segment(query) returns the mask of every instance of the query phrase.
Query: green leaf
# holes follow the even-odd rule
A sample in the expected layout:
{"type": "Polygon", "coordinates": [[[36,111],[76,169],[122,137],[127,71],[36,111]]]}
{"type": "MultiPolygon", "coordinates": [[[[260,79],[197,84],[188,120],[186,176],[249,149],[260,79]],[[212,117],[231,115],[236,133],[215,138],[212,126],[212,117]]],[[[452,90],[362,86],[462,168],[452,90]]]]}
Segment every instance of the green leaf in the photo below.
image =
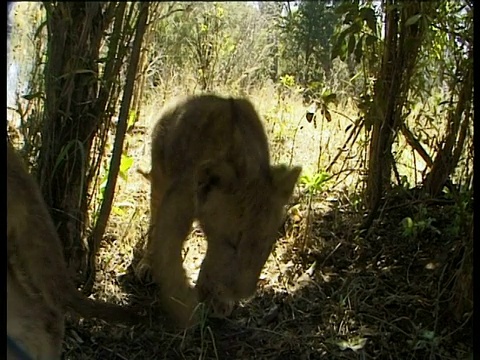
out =
{"type": "Polygon", "coordinates": [[[435,337],[435,335],[434,331],[424,330],[422,330],[419,335],[425,339],[429,340],[433,340],[435,337]]]}
{"type": "Polygon", "coordinates": [[[127,178],[127,173],[133,164],[134,160],[133,157],[130,157],[122,154],[120,167],[119,174],[125,181],[127,178]]]}
{"type": "Polygon", "coordinates": [[[112,210],[115,215],[121,216],[125,216],[126,214],[126,212],[122,209],[120,207],[114,206],[113,205],[112,210]]]}
{"type": "Polygon", "coordinates": [[[364,37],[362,36],[358,41],[356,45],[354,53],[356,62],[359,63],[360,63],[361,59],[363,55],[363,50],[362,41],[364,37]]]}
{"type": "Polygon", "coordinates": [[[407,19],[406,23],[405,21],[405,26],[410,26],[418,22],[419,20],[422,16],[422,14],[417,14],[407,19]]]}
{"type": "Polygon", "coordinates": [[[360,10],[360,14],[362,18],[367,24],[367,26],[371,29],[373,33],[376,33],[376,18],[374,10],[370,8],[366,7],[365,7],[361,9],[360,10]]]}
{"type": "Polygon", "coordinates": [[[349,38],[348,47],[348,54],[352,54],[355,48],[355,35],[353,34],[351,34],[349,38]]]}
{"type": "Polygon", "coordinates": [[[330,59],[332,60],[339,56],[339,51],[340,47],[339,45],[338,38],[333,37],[332,46],[330,54],[330,59]]]}
{"type": "Polygon", "coordinates": [[[338,57],[339,57],[340,53],[339,55],[339,49],[340,51],[339,47],[335,46],[332,48],[331,55],[331,60],[333,60],[338,57]]]}
{"type": "Polygon", "coordinates": [[[350,33],[360,33],[362,29],[362,26],[357,22],[354,23],[348,28],[350,33]]]}
{"type": "Polygon", "coordinates": [[[377,38],[376,36],[371,35],[367,35],[365,39],[365,45],[367,46],[371,46],[376,42],[377,38]]]}
{"type": "Polygon", "coordinates": [[[129,113],[127,124],[127,129],[131,128],[135,123],[136,121],[136,112],[134,110],[130,110],[129,113]]]}
{"type": "Polygon", "coordinates": [[[325,117],[328,122],[331,122],[332,120],[332,118],[330,113],[327,108],[326,110],[325,108],[324,115],[325,117]]]}
{"type": "Polygon", "coordinates": [[[103,191],[106,187],[108,178],[107,175],[105,175],[102,180],[99,186],[99,187],[103,194],[103,191]]]}
{"type": "Polygon", "coordinates": [[[401,223],[403,227],[403,236],[412,236],[414,233],[414,223],[412,219],[413,218],[407,217],[401,221],[401,223]]]}
{"type": "Polygon", "coordinates": [[[340,50],[339,51],[339,58],[344,62],[346,61],[348,53],[347,52],[347,47],[346,43],[343,43],[340,50]]]}
{"type": "Polygon", "coordinates": [[[42,92],[34,92],[36,93],[26,94],[21,97],[29,101],[34,99],[37,98],[43,98],[43,96],[42,92]]]}
{"type": "Polygon", "coordinates": [[[407,217],[403,219],[404,226],[405,226],[409,228],[413,227],[413,220],[409,217],[407,217]]]}
{"type": "Polygon", "coordinates": [[[354,338],[346,340],[341,340],[337,341],[337,345],[342,351],[348,349],[352,349],[350,350],[356,351],[360,350],[366,346],[367,340],[366,338],[354,337],[354,338]]]}
{"type": "Polygon", "coordinates": [[[337,95],[336,93],[332,93],[329,91],[322,95],[322,99],[323,103],[327,104],[331,103],[335,103],[337,100],[337,95]]]}
{"type": "Polygon", "coordinates": [[[345,14],[352,11],[356,11],[356,9],[357,9],[355,4],[345,1],[346,2],[341,2],[339,6],[333,11],[337,14],[342,15],[340,14],[345,14]]]}
{"type": "Polygon", "coordinates": [[[348,29],[345,29],[336,36],[336,40],[334,44],[332,49],[331,58],[332,60],[338,57],[343,60],[342,57],[346,56],[345,55],[344,53],[345,49],[345,38],[348,31],[348,29]]]}
{"type": "Polygon", "coordinates": [[[351,12],[351,11],[346,14],[346,15],[343,23],[346,24],[351,24],[354,20],[354,18],[356,14],[352,13],[354,12],[351,12]]]}

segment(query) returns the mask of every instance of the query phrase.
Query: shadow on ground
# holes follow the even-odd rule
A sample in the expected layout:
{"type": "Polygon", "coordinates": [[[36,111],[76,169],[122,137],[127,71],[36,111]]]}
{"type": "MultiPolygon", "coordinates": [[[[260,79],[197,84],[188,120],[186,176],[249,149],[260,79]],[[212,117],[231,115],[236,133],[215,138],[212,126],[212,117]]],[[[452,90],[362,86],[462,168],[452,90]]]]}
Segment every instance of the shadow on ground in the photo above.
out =
{"type": "MultiPolygon", "coordinates": [[[[472,219],[468,217],[465,228],[456,223],[462,218],[458,205],[450,200],[423,200],[403,194],[386,200],[380,217],[366,233],[357,232],[362,219],[340,195],[332,200],[328,211],[312,208],[309,227],[298,226],[297,238],[309,228],[307,250],[301,251],[292,237],[281,240],[279,245],[290,249],[276,258],[280,271],[278,278],[281,286],[269,286],[268,282],[262,281],[257,295],[249,301],[239,305],[230,318],[224,320],[212,319],[184,332],[176,333],[165,328],[166,320],[157,313],[151,326],[126,327],[114,326],[93,320],[69,321],[66,333],[64,359],[322,359],[468,359],[473,350],[472,327],[473,289],[461,270],[470,265],[472,254],[466,244],[473,242],[472,219]]],[[[132,303],[144,303],[149,312],[154,308],[155,288],[136,284],[130,273],[122,281],[132,303]]]]}

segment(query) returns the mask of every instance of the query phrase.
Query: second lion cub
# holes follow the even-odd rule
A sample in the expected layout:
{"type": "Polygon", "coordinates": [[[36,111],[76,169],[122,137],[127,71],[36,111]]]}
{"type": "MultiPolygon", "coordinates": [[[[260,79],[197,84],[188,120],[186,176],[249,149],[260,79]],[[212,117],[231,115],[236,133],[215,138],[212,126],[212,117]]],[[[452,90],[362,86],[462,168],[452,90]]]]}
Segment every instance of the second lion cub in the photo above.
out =
{"type": "Polygon", "coordinates": [[[293,191],[294,186],[301,171],[300,167],[271,166],[267,138],[261,122],[253,106],[248,100],[240,98],[224,98],[213,95],[202,95],[182,98],[166,107],[153,130],[151,157],[152,162],[150,175],[151,189],[151,213],[150,234],[144,256],[137,269],[137,276],[145,276],[148,267],[159,286],[164,310],[182,327],[196,321],[191,317],[199,300],[209,302],[217,313],[226,313],[230,303],[253,295],[261,271],[270,253],[282,221],[283,209],[293,191]],[[194,219],[198,219],[207,238],[208,248],[195,289],[190,289],[182,264],[182,247],[194,219]]]}

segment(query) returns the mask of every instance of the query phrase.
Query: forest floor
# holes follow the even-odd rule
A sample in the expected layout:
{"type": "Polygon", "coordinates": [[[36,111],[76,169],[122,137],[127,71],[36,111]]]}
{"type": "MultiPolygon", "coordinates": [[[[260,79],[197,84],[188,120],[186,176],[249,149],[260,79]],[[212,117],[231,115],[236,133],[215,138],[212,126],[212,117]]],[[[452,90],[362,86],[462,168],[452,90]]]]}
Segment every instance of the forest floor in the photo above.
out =
{"type": "MultiPolygon", "coordinates": [[[[258,291],[255,297],[239,305],[227,320],[212,319],[185,331],[176,333],[166,329],[161,318],[150,326],[126,327],[109,325],[100,321],[88,320],[69,323],[65,344],[65,359],[344,359],[467,359],[472,350],[473,337],[471,311],[464,311],[459,294],[455,293],[457,277],[456,272],[464,257],[462,253],[462,239],[452,239],[449,235],[451,219],[455,216],[455,207],[448,203],[425,203],[431,216],[435,216],[429,227],[413,237],[405,237],[399,225],[406,214],[417,212],[419,201],[397,197],[384,212],[381,220],[373,225],[366,237],[357,237],[360,218],[343,202],[341,193],[334,197],[330,194],[329,199],[314,204],[311,214],[311,233],[303,250],[302,240],[307,217],[290,217],[286,224],[288,235],[280,239],[262,274],[258,291]]],[[[134,303],[150,297],[154,303],[154,291],[134,283],[132,275],[128,273],[122,279],[106,286],[104,278],[97,287],[97,293],[117,286],[123,297],[134,303]]],[[[187,262],[198,268],[205,243],[196,230],[189,240],[187,262]]],[[[306,213],[304,208],[295,214],[306,213]]]]}
{"type": "MultiPolygon", "coordinates": [[[[170,329],[166,320],[157,316],[152,319],[151,325],[130,327],[109,324],[95,320],[68,320],[64,346],[64,359],[303,359],[473,359],[473,289],[471,285],[472,253],[465,250],[465,243],[473,240],[473,229],[463,227],[464,219],[457,202],[448,197],[434,200],[421,199],[414,191],[401,189],[385,198],[378,218],[367,231],[359,231],[365,216],[350,192],[336,188],[326,188],[312,196],[299,191],[289,206],[283,232],[263,270],[256,296],[238,305],[228,319],[208,319],[203,323],[181,332],[170,329]]],[[[132,170],[129,181],[122,190],[127,196],[119,196],[98,259],[94,297],[122,304],[149,304],[145,311],[153,313],[155,306],[155,287],[138,283],[132,273],[132,266],[138,259],[148,224],[148,183],[132,170]]],[[[205,252],[206,246],[200,230],[194,227],[185,247],[185,268],[193,283],[205,252]]],[[[316,162],[320,134],[304,125],[298,137],[304,142],[294,145],[305,148],[293,162],[305,165],[306,161],[316,162]]],[[[131,145],[130,153],[136,154],[138,168],[149,169],[143,159],[148,158],[148,137],[142,132],[131,145]]],[[[466,213],[473,214],[473,208],[466,208],[466,213]]]]}

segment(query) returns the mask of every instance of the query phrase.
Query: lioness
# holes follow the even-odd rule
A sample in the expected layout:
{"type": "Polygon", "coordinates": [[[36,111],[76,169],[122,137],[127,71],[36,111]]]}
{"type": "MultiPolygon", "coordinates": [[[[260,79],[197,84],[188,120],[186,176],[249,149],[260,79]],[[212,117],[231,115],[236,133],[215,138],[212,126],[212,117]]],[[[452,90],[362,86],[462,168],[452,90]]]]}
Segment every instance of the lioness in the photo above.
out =
{"type": "Polygon", "coordinates": [[[267,138],[261,122],[253,106],[248,100],[239,98],[224,98],[212,95],[201,95],[183,98],[167,106],[153,129],[152,140],[150,181],[151,185],[151,207],[150,232],[145,252],[136,270],[138,277],[144,277],[150,269],[154,279],[159,285],[164,308],[180,326],[186,326],[196,321],[191,316],[198,301],[211,303],[216,313],[228,313],[233,302],[253,295],[261,270],[269,255],[282,219],[283,208],[290,196],[301,171],[300,167],[271,166],[267,138]],[[195,290],[190,288],[182,265],[182,247],[195,218],[199,220],[208,242],[208,249],[202,265],[195,290]]]}
{"type": "Polygon", "coordinates": [[[87,298],[77,290],[68,274],[60,241],[37,184],[25,168],[21,160],[11,145],[7,143],[7,336],[7,359],[25,358],[20,352],[25,352],[33,359],[60,359],[64,329],[64,315],[67,310],[72,310],[85,317],[98,317],[109,321],[134,323],[142,319],[132,309],[87,298]]]}

